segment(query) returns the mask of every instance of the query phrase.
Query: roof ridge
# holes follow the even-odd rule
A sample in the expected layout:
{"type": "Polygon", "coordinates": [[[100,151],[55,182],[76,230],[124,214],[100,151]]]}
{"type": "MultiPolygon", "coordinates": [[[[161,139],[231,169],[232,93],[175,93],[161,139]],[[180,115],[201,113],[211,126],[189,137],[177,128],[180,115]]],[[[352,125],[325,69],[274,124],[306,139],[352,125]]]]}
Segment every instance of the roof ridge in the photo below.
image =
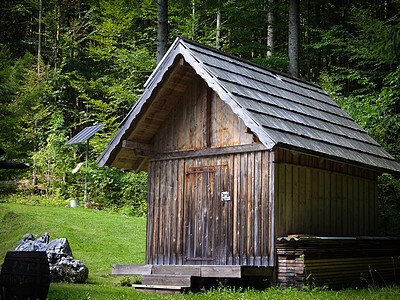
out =
{"type": "Polygon", "coordinates": [[[195,41],[183,36],[179,36],[179,39],[185,42],[190,43],[197,46],[201,48],[204,48],[215,52],[220,54],[224,56],[230,57],[237,60],[248,64],[258,68],[263,69],[272,73],[280,75],[296,81],[299,81],[303,83],[308,84],[322,90],[323,92],[323,89],[317,84],[295,76],[289,74],[281,71],[276,70],[272,68],[258,64],[249,60],[242,58],[230,53],[224,52],[218,49],[212,47],[208,45],[202,44],[196,41],[195,41]]]}

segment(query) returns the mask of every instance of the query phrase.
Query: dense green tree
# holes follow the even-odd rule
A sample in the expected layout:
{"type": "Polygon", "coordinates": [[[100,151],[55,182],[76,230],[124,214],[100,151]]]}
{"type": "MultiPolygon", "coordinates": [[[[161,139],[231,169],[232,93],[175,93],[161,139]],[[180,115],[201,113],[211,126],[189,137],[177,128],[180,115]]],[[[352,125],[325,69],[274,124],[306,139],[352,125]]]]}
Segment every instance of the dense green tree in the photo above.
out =
{"type": "MultiPolygon", "coordinates": [[[[156,65],[157,43],[157,0],[50,0],[42,2],[41,33],[41,54],[38,59],[39,0],[4,0],[0,6],[0,146],[5,150],[3,157],[28,160],[33,166],[29,173],[36,173],[46,188],[47,194],[67,199],[80,196],[82,188],[75,188],[82,181],[84,170],[72,175],[70,171],[80,161],[84,160],[85,146],[64,147],[63,143],[86,126],[105,123],[106,127],[91,139],[89,152],[91,163],[101,153],[118,126],[141,94],[144,82],[156,65]]],[[[386,149],[399,160],[400,150],[399,129],[399,95],[400,35],[399,16],[400,2],[396,0],[370,0],[342,1],[300,0],[300,20],[299,77],[322,83],[337,101],[386,149]]],[[[208,45],[284,72],[288,72],[289,14],[289,1],[259,0],[168,0],[168,44],[177,36],[182,35],[208,45]]],[[[129,194],[121,196],[120,191],[140,178],[122,171],[97,169],[93,163],[89,166],[91,196],[110,205],[121,206],[119,198],[129,199],[129,194]]],[[[398,200],[398,180],[385,178],[381,195],[393,203],[398,200]]]]}
{"type": "Polygon", "coordinates": [[[33,57],[28,53],[19,59],[12,60],[10,51],[6,47],[1,47],[0,50],[0,140],[0,146],[5,152],[7,158],[26,158],[26,153],[29,149],[29,146],[24,138],[24,132],[27,122],[32,114],[31,108],[37,106],[37,100],[31,95],[35,92],[36,75],[34,72],[33,57]]]}

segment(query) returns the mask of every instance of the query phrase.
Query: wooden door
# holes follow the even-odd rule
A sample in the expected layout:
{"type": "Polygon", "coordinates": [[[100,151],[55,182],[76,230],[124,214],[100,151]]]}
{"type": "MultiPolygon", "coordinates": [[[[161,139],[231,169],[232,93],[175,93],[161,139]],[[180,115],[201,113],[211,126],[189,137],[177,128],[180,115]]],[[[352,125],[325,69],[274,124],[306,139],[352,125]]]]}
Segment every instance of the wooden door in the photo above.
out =
{"type": "Polygon", "coordinates": [[[214,264],[221,265],[232,264],[232,237],[233,233],[231,188],[228,173],[228,165],[217,165],[215,166],[191,167],[186,170],[185,181],[185,218],[184,239],[185,243],[184,247],[186,264],[214,264]]]}

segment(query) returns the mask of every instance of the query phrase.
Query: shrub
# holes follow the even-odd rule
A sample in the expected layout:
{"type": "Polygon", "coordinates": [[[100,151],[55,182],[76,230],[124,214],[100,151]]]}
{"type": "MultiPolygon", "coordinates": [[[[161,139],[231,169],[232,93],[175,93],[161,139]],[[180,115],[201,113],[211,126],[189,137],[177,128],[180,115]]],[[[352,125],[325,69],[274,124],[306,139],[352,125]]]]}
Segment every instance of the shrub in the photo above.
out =
{"type": "Polygon", "coordinates": [[[130,172],[119,169],[104,167],[100,168],[91,166],[88,171],[89,173],[89,196],[91,200],[102,204],[105,209],[130,215],[137,216],[145,216],[147,209],[147,173],[143,172],[130,172]]]}

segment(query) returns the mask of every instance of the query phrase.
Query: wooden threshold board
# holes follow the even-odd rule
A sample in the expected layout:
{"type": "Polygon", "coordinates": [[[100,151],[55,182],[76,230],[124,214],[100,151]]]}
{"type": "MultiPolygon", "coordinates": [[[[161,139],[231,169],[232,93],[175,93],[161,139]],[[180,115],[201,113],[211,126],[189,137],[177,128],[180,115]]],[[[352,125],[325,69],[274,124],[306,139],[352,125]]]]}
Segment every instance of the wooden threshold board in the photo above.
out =
{"type": "Polygon", "coordinates": [[[163,275],[161,274],[178,275],[186,275],[199,277],[220,278],[240,278],[244,276],[272,276],[272,268],[268,267],[246,266],[237,266],[239,265],[232,266],[210,265],[137,265],[132,265],[126,264],[124,265],[113,265],[112,275],[152,275],[156,274],[163,275]]]}

